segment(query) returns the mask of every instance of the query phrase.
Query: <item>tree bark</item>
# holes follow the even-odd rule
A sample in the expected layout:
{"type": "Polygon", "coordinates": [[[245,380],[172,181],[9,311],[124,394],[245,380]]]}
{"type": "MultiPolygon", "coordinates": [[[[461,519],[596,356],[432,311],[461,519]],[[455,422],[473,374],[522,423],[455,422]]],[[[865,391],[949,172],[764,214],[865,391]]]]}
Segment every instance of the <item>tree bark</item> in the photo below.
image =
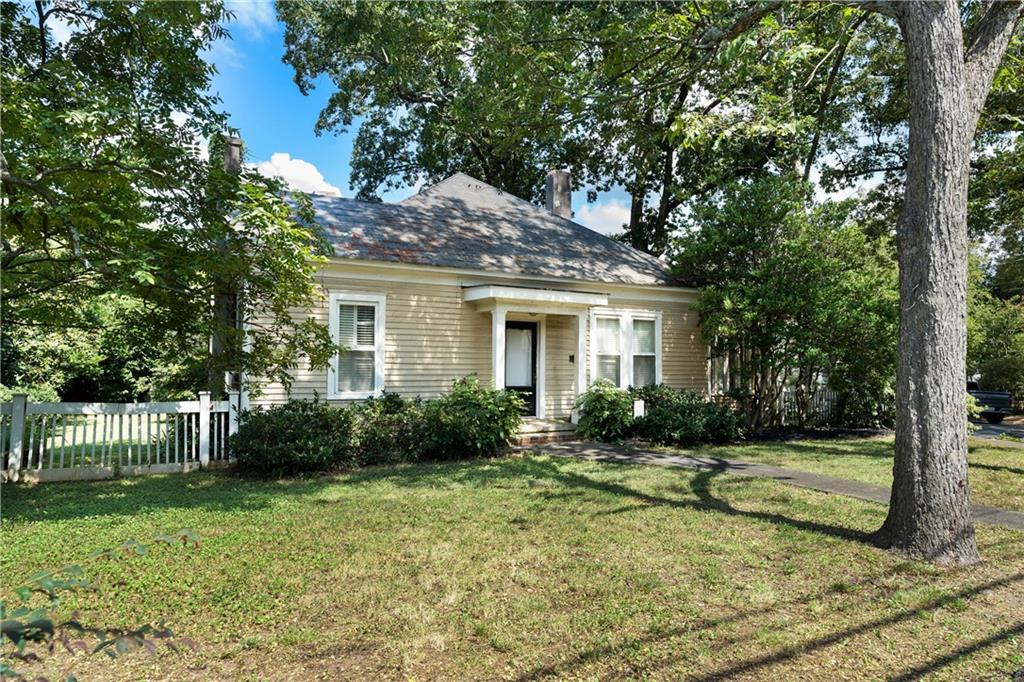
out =
{"type": "Polygon", "coordinates": [[[963,34],[958,6],[953,0],[937,2],[910,2],[894,4],[905,45],[910,108],[908,157],[905,198],[897,229],[900,276],[899,359],[897,374],[897,410],[894,479],[888,516],[876,536],[878,543],[899,553],[950,565],[966,565],[980,560],[973,527],[968,478],[965,406],[966,352],[967,193],[972,142],[980,110],[1020,9],[1007,13],[1004,6],[980,24],[992,23],[982,37],[969,41],[969,56],[965,62],[963,34]],[[985,55],[973,55],[979,43],[985,43],[985,55]]]}

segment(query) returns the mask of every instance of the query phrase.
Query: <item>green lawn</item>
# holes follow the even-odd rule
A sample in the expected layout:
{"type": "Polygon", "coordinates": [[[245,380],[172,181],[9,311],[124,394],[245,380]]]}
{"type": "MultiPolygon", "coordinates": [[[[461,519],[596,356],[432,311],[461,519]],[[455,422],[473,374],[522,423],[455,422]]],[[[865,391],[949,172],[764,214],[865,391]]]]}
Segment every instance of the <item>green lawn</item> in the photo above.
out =
{"type": "MultiPolygon", "coordinates": [[[[745,461],[791,468],[890,487],[892,482],[893,452],[893,438],[884,438],[832,440],[812,440],[796,442],[765,442],[729,446],[727,456],[722,448],[701,448],[687,453],[714,456],[718,454],[745,461]]],[[[976,438],[969,441],[969,478],[973,502],[1024,512],[1024,448],[1015,448],[976,438]]]]}
{"type": "MultiPolygon", "coordinates": [[[[860,540],[883,519],[884,507],[767,481],[685,470],[530,457],[374,469],[350,475],[264,483],[220,474],[169,475],[105,482],[3,487],[1,582],[8,589],[33,571],[83,557],[93,550],[189,526],[203,538],[199,549],[155,548],[149,556],[90,567],[101,590],[65,605],[89,622],[133,624],[165,617],[176,631],[199,642],[197,653],[132,654],[112,662],[58,653],[47,665],[23,668],[56,679],[71,669],[83,679],[463,679],[610,678],[871,679],[928,672],[940,679],[1005,679],[1024,664],[1024,535],[982,526],[977,534],[986,562],[970,569],[943,570],[878,551],[860,540]]],[[[742,455],[726,446],[719,456],[742,455]]]]}

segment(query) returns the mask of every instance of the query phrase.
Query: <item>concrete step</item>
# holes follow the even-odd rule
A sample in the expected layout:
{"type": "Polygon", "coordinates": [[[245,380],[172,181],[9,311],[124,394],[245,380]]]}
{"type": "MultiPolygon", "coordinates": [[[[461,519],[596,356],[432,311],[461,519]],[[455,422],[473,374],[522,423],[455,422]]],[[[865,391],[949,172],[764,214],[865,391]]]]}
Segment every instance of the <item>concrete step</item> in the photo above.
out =
{"type": "Polygon", "coordinates": [[[511,439],[511,445],[519,447],[543,444],[547,443],[571,441],[577,438],[575,425],[567,421],[534,419],[526,419],[523,423],[517,436],[511,439]]]}

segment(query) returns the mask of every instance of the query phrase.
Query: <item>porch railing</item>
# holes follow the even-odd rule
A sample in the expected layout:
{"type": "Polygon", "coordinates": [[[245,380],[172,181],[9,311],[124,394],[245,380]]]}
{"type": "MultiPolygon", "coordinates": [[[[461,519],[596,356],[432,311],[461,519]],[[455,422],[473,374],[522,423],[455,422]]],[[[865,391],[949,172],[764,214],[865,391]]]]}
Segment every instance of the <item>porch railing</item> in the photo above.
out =
{"type": "Polygon", "coordinates": [[[239,401],[237,391],[224,401],[211,401],[209,392],[203,392],[193,401],[130,403],[33,403],[24,395],[15,395],[10,403],[0,403],[0,451],[3,455],[5,479],[44,481],[97,479],[123,475],[180,472],[226,463],[231,459],[227,439],[237,430],[239,401]]]}

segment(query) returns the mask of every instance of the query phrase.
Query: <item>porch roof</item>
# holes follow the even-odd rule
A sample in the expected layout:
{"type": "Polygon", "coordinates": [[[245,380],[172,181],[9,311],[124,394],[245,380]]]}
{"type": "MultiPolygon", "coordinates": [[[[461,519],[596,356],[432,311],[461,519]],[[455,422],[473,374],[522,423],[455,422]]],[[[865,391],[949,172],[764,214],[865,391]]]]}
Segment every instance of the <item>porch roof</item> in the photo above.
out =
{"type": "Polygon", "coordinates": [[[474,302],[482,306],[502,306],[510,308],[522,308],[527,310],[541,306],[547,308],[570,309],[575,312],[594,306],[606,306],[608,302],[608,295],[583,292],[488,284],[466,287],[462,299],[467,302],[474,302]]]}

